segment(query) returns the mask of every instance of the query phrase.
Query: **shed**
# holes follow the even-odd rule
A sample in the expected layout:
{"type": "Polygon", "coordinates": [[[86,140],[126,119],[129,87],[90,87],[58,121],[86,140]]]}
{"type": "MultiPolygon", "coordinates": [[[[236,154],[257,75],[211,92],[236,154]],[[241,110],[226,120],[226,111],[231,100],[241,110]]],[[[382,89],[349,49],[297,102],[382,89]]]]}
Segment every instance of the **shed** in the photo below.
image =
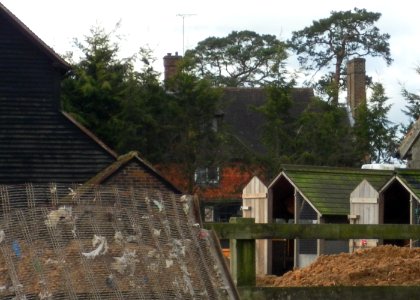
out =
{"type": "MultiPolygon", "coordinates": [[[[310,223],[348,223],[348,216],[350,212],[350,195],[361,182],[366,179],[374,189],[379,190],[387,184],[394,176],[394,172],[389,170],[367,170],[347,168],[319,167],[309,166],[284,165],[280,173],[269,186],[269,193],[272,205],[269,213],[275,222],[310,223]]],[[[319,254],[330,254],[349,251],[348,241],[316,240],[289,240],[273,243],[273,274],[281,274],[295,267],[303,267],[312,262],[319,254]]]]}
{"type": "MultiPolygon", "coordinates": [[[[255,175],[245,187],[242,194],[242,213],[244,218],[254,218],[256,223],[268,223],[272,221],[268,213],[269,212],[268,193],[268,189],[264,182],[255,175]]],[[[271,264],[268,262],[271,261],[271,240],[256,240],[256,271],[257,275],[271,274],[271,264]]]]}
{"type": "MultiPolygon", "coordinates": [[[[350,224],[380,224],[381,217],[380,214],[379,197],[379,193],[365,178],[356,188],[350,195],[350,212],[349,216],[350,224]]],[[[349,241],[350,252],[356,250],[354,249],[369,247],[373,247],[378,245],[378,239],[353,239],[349,241]]]]}

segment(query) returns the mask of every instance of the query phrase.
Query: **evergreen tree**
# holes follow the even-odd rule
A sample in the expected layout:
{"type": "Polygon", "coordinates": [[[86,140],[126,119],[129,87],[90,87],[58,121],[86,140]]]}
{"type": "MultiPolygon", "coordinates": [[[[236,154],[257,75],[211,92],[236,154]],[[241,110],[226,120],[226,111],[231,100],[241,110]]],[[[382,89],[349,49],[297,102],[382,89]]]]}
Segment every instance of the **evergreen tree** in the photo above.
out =
{"type": "Polygon", "coordinates": [[[110,42],[112,35],[97,27],[93,27],[90,32],[91,35],[86,37],[84,42],[75,41],[76,46],[81,52],[83,56],[79,62],[75,62],[70,56],[72,63],[72,72],[62,83],[62,105],[64,110],[72,114],[78,121],[91,130],[109,145],[116,146],[118,136],[114,129],[114,119],[121,110],[121,105],[127,89],[127,81],[130,77],[133,71],[132,58],[124,60],[118,59],[118,44],[110,42]]]}
{"type": "Polygon", "coordinates": [[[346,110],[342,107],[324,101],[316,97],[309,106],[301,115],[297,121],[297,130],[295,139],[296,149],[293,159],[295,163],[302,164],[337,166],[354,166],[357,161],[353,148],[351,129],[346,110]]]}
{"type": "Polygon", "coordinates": [[[386,95],[382,84],[378,83],[374,83],[372,86],[372,93],[368,105],[362,105],[357,109],[357,113],[353,130],[356,138],[356,150],[363,163],[387,163],[391,162],[398,146],[398,141],[397,134],[399,126],[392,123],[387,116],[392,105],[386,103],[389,99],[386,95]]]}
{"type": "MultiPolygon", "coordinates": [[[[414,122],[416,122],[420,116],[420,95],[418,94],[413,93],[409,91],[405,88],[402,89],[402,94],[406,101],[407,101],[407,105],[405,106],[405,110],[401,110],[409,117],[409,125],[405,128],[404,132],[406,133],[414,122]]],[[[417,74],[420,74],[420,67],[417,67],[416,70],[417,74]]]]}
{"type": "Polygon", "coordinates": [[[221,90],[213,87],[209,81],[205,79],[200,79],[190,72],[187,71],[189,62],[185,59],[185,64],[181,65],[176,75],[167,82],[170,93],[168,94],[171,119],[167,128],[170,133],[170,141],[168,151],[163,161],[169,163],[174,163],[178,165],[188,182],[187,190],[192,193],[194,186],[194,174],[197,169],[201,167],[208,167],[216,165],[220,162],[222,149],[221,145],[223,137],[223,132],[219,126],[216,116],[221,107],[221,90]]]}

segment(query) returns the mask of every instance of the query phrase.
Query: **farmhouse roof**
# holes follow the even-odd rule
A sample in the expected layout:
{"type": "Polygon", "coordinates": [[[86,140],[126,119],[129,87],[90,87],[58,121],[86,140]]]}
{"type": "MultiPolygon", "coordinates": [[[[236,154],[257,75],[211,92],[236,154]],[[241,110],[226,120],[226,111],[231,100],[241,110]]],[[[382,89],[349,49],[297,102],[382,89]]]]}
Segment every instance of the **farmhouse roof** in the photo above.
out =
{"type": "MultiPolygon", "coordinates": [[[[263,128],[265,121],[265,117],[259,112],[254,109],[263,105],[267,99],[267,95],[264,88],[243,88],[245,87],[231,88],[224,88],[223,99],[225,106],[223,113],[223,118],[225,122],[230,128],[233,134],[242,144],[259,154],[264,154],[266,150],[261,141],[263,133],[263,128]]],[[[308,105],[314,96],[312,88],[293,88],[291,92],[291,96],[293,100],[293,104],[290,110],[290,116],[294,118],[298,117],[308,105]]]]}

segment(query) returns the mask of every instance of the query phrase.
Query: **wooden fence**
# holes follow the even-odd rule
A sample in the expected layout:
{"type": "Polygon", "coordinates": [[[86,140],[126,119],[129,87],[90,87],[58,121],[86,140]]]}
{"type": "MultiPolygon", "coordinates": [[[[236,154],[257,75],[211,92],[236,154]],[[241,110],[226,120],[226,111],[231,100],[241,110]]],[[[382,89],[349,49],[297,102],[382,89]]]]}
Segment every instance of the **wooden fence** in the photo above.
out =
{"type": "Polygon", "coordinates": [[[420,286],[410,287],[360,287],[296,288],[270,288],[256,287],[255,243],[255,239],[323,239],[340,240],[361,238],[366,239],[407,239],[420,240],[420,225],[394,224],[369,225],[341,224],[256,224],[253,218],[231,218],[230,223],[206,223],[205,228],[214,230],[219,238],[230,240],[231,274],[240,294],[242,299],[360,299],[417,299],[420,294],[420,286]]]}

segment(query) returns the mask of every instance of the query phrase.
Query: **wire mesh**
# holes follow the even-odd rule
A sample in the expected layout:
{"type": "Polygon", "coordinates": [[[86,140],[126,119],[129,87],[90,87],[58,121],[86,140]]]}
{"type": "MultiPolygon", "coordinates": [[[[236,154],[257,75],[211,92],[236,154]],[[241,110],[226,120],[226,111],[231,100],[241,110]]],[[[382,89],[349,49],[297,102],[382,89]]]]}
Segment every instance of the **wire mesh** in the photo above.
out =
{"type": "Polygon", "coordinates": [[[0,299],[235,299],[237,294],[221,260],[211,234],[200,227],[194,215],[192,197],[154,190],[141,190],[130,187],[100,186],[68,186],[56,184],[42,185],[25,184],[12,186],[0,186],[1,211],[0,228],[0,299]]]}

